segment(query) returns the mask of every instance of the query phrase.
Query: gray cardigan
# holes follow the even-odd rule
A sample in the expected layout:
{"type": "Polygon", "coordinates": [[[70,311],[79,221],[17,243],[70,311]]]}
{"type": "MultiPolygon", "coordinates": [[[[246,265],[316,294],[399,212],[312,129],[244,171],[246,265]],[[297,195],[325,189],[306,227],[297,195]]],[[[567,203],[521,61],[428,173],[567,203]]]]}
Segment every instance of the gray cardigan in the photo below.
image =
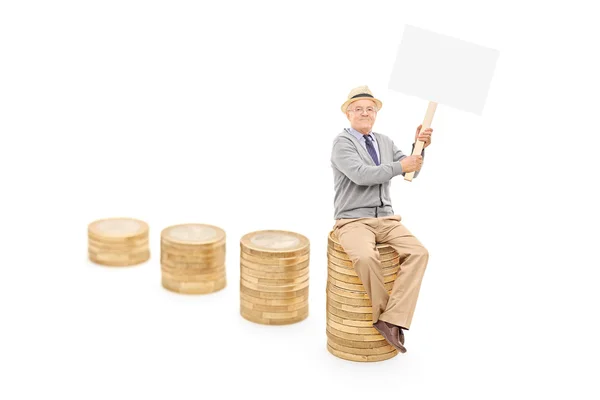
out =
{"type": "MultiPolygon", "coordinates": [[[[334,200],[334,219],[361,218],[370,218],[394,215],[390,194],[391,179],[398,175],[404,175],[400,162],[406,155],[396,147],[391,138],[385,135],[373,132],[379,147],[381,161],[379,167],[375,164],[367,151],[353,135],[345,130],[334,138],[331,159],[331,163],[333,171],[335,195],[334,200]]],[[[420,171],[416,171],[413,178],[417,178],[420,171]]],[[[424,158],[424,149],[422,154],[424,158]]]]}

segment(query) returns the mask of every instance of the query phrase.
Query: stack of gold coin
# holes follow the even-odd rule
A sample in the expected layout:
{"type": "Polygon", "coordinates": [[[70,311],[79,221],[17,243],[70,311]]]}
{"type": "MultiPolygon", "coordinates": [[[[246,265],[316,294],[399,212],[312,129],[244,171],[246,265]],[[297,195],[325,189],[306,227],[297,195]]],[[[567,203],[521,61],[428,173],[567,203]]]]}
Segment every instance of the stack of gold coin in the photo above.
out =
{"type": "Polygon", "coordinates": [[[168,227],[161,232],[161,270],[163,287],[174,292],[185,294],[206,294],[218,291],[226,287],[225,255],[226,251],[226,236],[223,230],[215,226],[203,224],[182,224],[168,227]]]}
{"type": "Polygon", "coordinates": [[[95,221],[88,225],[88,256],[91,261],[98,264],[110,266],[129,266],[139,264],[148,260],[150,256],[149,243],[149,228],[147,223],[136,219],[126,218],[109,218],[95,221]]]}
{"type": "Polygon", "coordinates": [[[305,236],[292,232],[276,230],[266,230],[249,233],[242,237],[240,243],[240,313],[245,319],[257,323],[269,325],[282,325],[296,323],[305,319],[308,315],[310,243],[305,236]]]}
{"type": "MultiPolygon", "coordinates": [[[[372,304],[360,280],[353,267],[352,262],[335,236],[331,231],[328,238],[328,253],[327,314],[327,348],[330,353],[340,358],[352,361],[367,362],[381,361],[389,359],[397,355],[398,351],[386,341],[382,335],[373,327],[372,314],[372,304]]],[[[383,270],[385,287],[390,293],[399,270],[400,262],[398,253],[391,247],[383,245],[377,245],[383,270]]]]}

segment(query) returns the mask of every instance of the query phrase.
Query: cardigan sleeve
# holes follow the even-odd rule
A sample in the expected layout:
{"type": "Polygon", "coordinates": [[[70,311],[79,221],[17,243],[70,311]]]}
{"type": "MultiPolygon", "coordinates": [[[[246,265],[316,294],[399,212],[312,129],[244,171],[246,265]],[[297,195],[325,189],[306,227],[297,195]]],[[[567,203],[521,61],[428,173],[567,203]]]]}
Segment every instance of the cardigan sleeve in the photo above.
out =
{"type": "MultiPolygon", "coordinates": [[[[407,157],[400,149],[398,149],[396,145],[392,142],[393,150],[393,160],[399,162],[403,159],[407,157]]],[[[414,174],[413,178],[415,178],[419,175],[420,171],[421,170],[417,170],[414,174]]],[[[425,149],[423,149],[421,153],[424,162],[425,154],[425,149]]],[[[414,151],[415,143],[413,143],[411,152],[410,155],[414,151]]],[[[406,173],[402,173],[403,177],[406,173]]]]}
{"type": "Polygon", "coordinates": [[[395,176],[402,174],[402,168],[399,162],[395,162],[378,165],[380,166],[367,165],[361,158],[352,142],[343,138],[337,138],[334,142],[331,159],[333,165],[353,182],[358,185],[365,186],[369,186],[381,184],[387,182],[395,176]]]}

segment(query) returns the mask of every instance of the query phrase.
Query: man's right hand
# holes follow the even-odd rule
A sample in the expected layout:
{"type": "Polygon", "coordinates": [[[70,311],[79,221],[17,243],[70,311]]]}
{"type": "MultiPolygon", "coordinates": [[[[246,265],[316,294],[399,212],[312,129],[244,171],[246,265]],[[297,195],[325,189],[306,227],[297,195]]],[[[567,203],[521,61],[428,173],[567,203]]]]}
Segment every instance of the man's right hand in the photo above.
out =
{"type": "Polygon", "coordinates": [[[403,158],[400,162],[402,167],[403,173],[407,173],[416,171],[421,169],[422,164],[423,160],[422,155],[413,155],[403,158]]]}

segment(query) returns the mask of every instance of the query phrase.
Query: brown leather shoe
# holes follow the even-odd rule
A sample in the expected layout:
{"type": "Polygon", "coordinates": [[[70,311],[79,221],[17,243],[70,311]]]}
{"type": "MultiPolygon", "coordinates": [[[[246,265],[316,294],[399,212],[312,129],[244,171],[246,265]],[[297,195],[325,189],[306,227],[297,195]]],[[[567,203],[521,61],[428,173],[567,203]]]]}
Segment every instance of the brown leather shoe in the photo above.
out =
{"type": "Polygon", "coordinates": [[[394,325],[389,324],[384,321],[378,320],[373,326],[385,339],[392,346],[402,353],[406,353],[406,349],[400,341],[400,334],[399,332],[400,328],[394,325]]]}
{"type": "Polygon", "coordinates": [[[403,328],[399,328],[399,340],[402,345],[404,345],[405,341],[405,338],[404,333],[402,329],[403,328]]]}

